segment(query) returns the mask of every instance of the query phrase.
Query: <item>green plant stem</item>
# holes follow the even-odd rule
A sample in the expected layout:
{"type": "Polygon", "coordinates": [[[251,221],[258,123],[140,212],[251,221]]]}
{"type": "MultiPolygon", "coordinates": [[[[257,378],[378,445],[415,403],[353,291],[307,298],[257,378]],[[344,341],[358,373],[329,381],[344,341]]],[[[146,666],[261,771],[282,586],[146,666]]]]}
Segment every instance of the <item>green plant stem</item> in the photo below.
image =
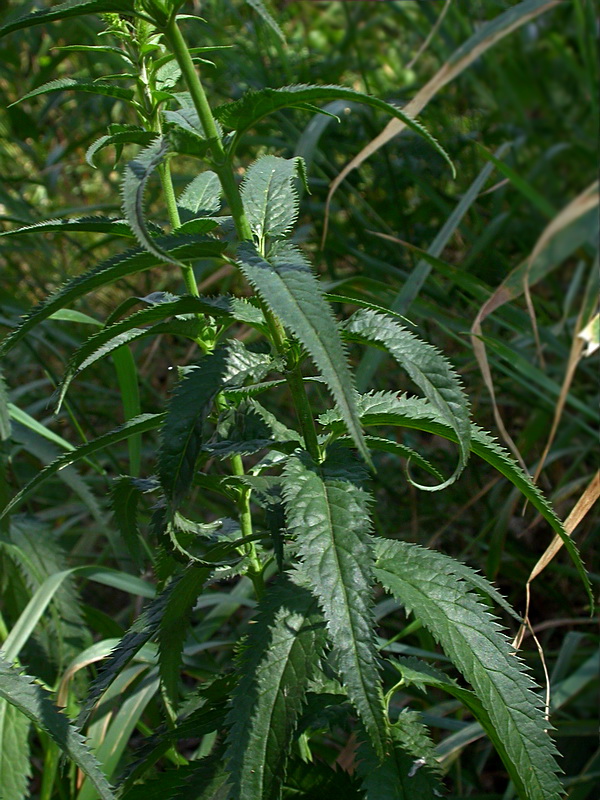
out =
{"type": "MultiPolygon", "coordinates": [[[[231,164],[228,160],[213,114],[195,66],[191,58],[188,48],[174,17],[169,22],[165,32],[173,53],[179,65],[206,137],[210,140],[213,159],[213,166],[219,178],[236,227],[237,234],[241,240],[252,240],[252,231],[244,210],[240,193],[231,164]]],[[[286,377],[298,415],[307,449],[316,461],[321,457],[312,413],[299,366],[287,358],[288,348],[283,328],[278,320],[263,305],[263,311],[267,319],[273,342],[279,354],[285,356],[288,364],[286,377]]]]}
{"type": "MultiPolygon", "coordinates": [[[[166,202],[169,219],[172,228],[177,228],[181,225],[172,180],[170,166],[168,161],[159,167],[159,173],[166,202]]],[[[186,264],[182,266],[182,274],[187,293],[193,296],[199,296],[199,293],[193,269],[190,265],[186,264]]]]}
{"type": "MultiPolygon", "coordinates": [[[[248,576],[252,581],[258,600],[264,595],[265,589],[262,566],[257,554],[255,546],[253,542],[248,542],[245,546],[245,553],[250,562],[250,568],[248,572],[248,576]]],[[[251,536],[253,532],[251,511],[250,506],[250,490],[246,487],[241,487],[238,503],[238,508],[242,533],[243,537],[251,536]]],[[[242,458],[238,454],[231,457],[231,464],[233,475],[241,476],[245,474],[242,458]]]]}

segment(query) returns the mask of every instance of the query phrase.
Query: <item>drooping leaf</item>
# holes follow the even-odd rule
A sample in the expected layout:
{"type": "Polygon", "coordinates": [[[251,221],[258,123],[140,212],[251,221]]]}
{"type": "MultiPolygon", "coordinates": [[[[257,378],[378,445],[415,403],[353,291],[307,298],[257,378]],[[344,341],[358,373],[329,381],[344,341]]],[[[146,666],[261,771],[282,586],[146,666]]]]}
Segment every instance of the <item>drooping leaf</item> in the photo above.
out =
{"type": "Polygon", "coordinates": [[[452,163],[447,153],[423,126],[400,109],[378,98],[350,89],[333,85],[313,86],[299,84],[276,89],[270,88],[248,91],[239,100],[217,107],[214,111],[215,116],[223,125],[236,131],[236,139],[267,115],[285,108],[308,108],[313,112],[312,103],[340,99],[361,103],[385,112],[395,118],[403,121],[407,126],[426,139],[449,164],[454,172],[452,163]]]}
{"type": "MultiPolygon", "coordinates": [[[[4,355],[33,328],[42,321],[78,298],[96,289],[163,263],[163,258],[139,249],[132,249],[111,258],[85,273],[71,280],[53,293],[29,313],[15,330],[0,343],[0,356],[4,355]]],[[[204,237],[182,236],[167,236],[158,238],[157,243],[169,251],[177,258],[194,258],[215,257],[221,254],[225,248],[225,244],[214,240],[208,240],[204,237]]]]}
{"type": "Polygon", "coordinates": [[[364,459],[369,463],[370,459],[365,443],[356,408],[355,390],[335,319],[329,306],[324,299],[319,284],[302,255],[296,250],[288,246],[280,248],[276,255],[267,260],[260,255],[252,243],[244,242],[237,248],[240,268],[263,300],[287,328],[296,336],[306,349],[325,380],[342,413],[349,432],[364,459]]]}
{"type": "Polygon", "coordinates": [[[176,577],[168,584],[166,588],[147,605],[123,637],[117,646],[110,654],[97,677],[91,685],[83,707],[77,721],[78,727],[82,728],[87,721],[95,705],[109,686],[142,647],[157,635],[164,612],[172,593],[176,587],[180,578],[176,577]]]}
{"type": "MultiPolygon", "coordinates": [[[[439,470],[417,452],[411,448],[386,438],[373,436],[365,436],[366,445],[371,449],[390,453],[409,460],[413,464],[422,468],[438,479],[443,480],[442,475],[439,470]]],[[[336,442],[342,446],[355,446],[349,436],[336,437],[336,442]]]]}
{"type": "Polygon", "coordinates": [[[442,795],[442,786],[434,771],[435,763],[433,743],[427,734],[427,730],[421,721],[417,712],[404,710],[401,714],[397,722],[390,726],[392,745],[391,751],[382,763],[378,763],[370,743],[366,737],[361,743],[358,753],[358,771],[363,780],[363,787],[366,792],[366,800],[388,800],[392,797],[396,800],[431,800],[442,795]]]}
{"type": "Polygon", "coordinates": [[[275,800],[279,795],[294,732],[308,682],[325,646],[325,631],[315,598],[305,586],[287,577],[279,580],[275,587],[271,587],[259,607],[259,614],[250,631],[241,662],[242,678],[233,694],[231,710],[228,717],[229,729],[227,759],[236,800],[275,800]]]}
{"type": "Polygon", "coordinates": [[[28,795],[28,787],[31,769],[29,739],[30,721],[15,705],[11,705],[6,699],[0,699],[0,774],[2,778],[2,796],[8,800],[24,800],[28,795]]]}
{"type": "Polygon", "coordinates": [[[161,442],[158,459],[158,471],[163,489],[168,500],[175,503],[181,498],[192,482],[195,464],[202,444],[202,427],[212,407],[216,395],[228,384],[239,385],[254,374],[264,375],[271,367],[271,358],[251,353],[237,340],[229,340],[226,344],[220,346],[210,354],[202,358],[198,365],[188,370],[176,388],[170,401],[164,425],[161,432],[161,442]]]}
{"type": "Polygon", "coordinates": [[[302,561],[302,572],[319,601],[324,614],[336,661],[349,696],[361,717],[380,758],[386,750],[387,733],[374,637],[371,596],[373,557],[370,533],[369,497],[360,484],[364,478],[363,470],[352,463],[346,454],[337,453],[320,466],[313,464],[306,452],[297,452],[286,461],[282,481],[288,531],[296,536],[296,546],[302,561]]]}
{"type": "Polygon", "coordinates": [[[246,0],[246,3],[254,9],[264,21],[275,33],[281,41],[285,43],[285,37],[281,29],[267,8],[263,0],[246,0]]]}
{"type": "Polygon", "coordinates": [[[15,105],[38,96],[56,91],[60,91],[69,90],[95,94],[132,101],[134,96],[134,90],[108,83],[98,82],[94,82],[69,78],[60,78],[49,82],[24,95],[12,105],[15,105]]]}
{"type": "Polygon", "coordinates": [[[286,159],[266,154],[253,162],[246,172],[241,187],[242,199],[248,220],[253,232],[258,238],[259,242],[264,242],[267,237],[280,237],[289,232],[298,218],[299,197],[294,185],[294,179],[297,175],[302,162],[301,158],[286,159]]]}
{"type": "Polygon", "coordinates": [[[61,455],[43,469],[21,490],[17,494],[0,513],[0,518],[4,517],[31,495],[39,486],[63,468],[80,460],[111,445],[127,439],[131,435],[140,434],[158,428],[164,419],[165,414],[143,414],[130,420],[114,430],[61,455]]]}
{"type": "Polygon", "coordinates": [[[96,169],[95,157],[101,150],[111,145],[115,145],[117,150],[117,161],[124,144],[136,144],[146,146],[150,144],[156,136],[153,132],[131,126],[129,129],[105,135],[99,138],[90,145],[86,152],[86,160],[89,165],[96,169]]]}
{"type": "MultiPolygon", "coordinates": [[[[459,463],[453,475],[435,488],[440,489],[445,488],[455,481],[463,470],[469,455],[470,423],[469,416],[469,402],[458,376],[447,360],[437,349],[421,340],[391,317],[369,309],[359,309],[343,326],[344,335],[353,341],[383,346],[405,370],[439,413],[440,417],[456,432],[460,451],[459,463]]],[[[434,487],[419,487],[430,490],[434,487]]]]}
{"type": "Polygon", "coordinates": [[[221,204],[221,186],[218,176],[213,171],[207,170],[196,176],[186,187],[177,200],[177,205],[182,213],[182,218],[186,219],[204,216],[209,216],[219,211],[221,204]]]}
{"type": "Polygon", "coordinates": [[[137,566],[141,566],[142,558],[140,543],[140,534],[138,526],[138,505],[141,493],[140,489],[133,478],[127,475],[121,475],[113,481],[111,488],[111,502],[114,518],[122,538],[126,545],[137,566]]]}
{"type": "Polygon", "coordinates": [[[33,678],[21,673],[19,669],[13,666],[0,657],[0,697],[15,707],[52,738],[65,754],[83,771],[95,788],[102,800],[114,800],[114,795],[95,758],[86,747],[83,739],[69,721],[51,701],[49,693],[35,682],[33,678]]]}
{"type": "Polygon", "coordinates": [[[471,685],[503,741],[505,752],[499,754],[509,760],[508,770],[519,775],[527,800],[558,800],[561,790],[556,774],[558,767],[554,758],[555,749],[548,735],[539,697],[533,691],[535,687],[499,626],[466,583],[454,573],[441,573],[431,552],[417,546],[393,541],[380,541],[375,545],[377,557],[374,575],[395,597],[427,627],[471,685]]]}
{"type": "MultiPolygon", "coordinates": [[[[587,574],[572,538],[566,533],[562,523],[539,489],[502,446],[492,436],[475,425],[471,424],[470,448],[473,453],[486,461],[518,488],[526,498],[550,525],[563,542],[580,576],[593,608],[594,600],[587,574]]],[[[442,436],[451,441],[457,442],[456,432],[447,425],[435,408],[425,400],[389,392],[378,392],[360,396],[357,402],[361,421],[365,427],[381,425],[396,425],[419,430],[442,436]]],[[[333,409],[320,416],[319,422],[327,428],[343,430],[341,411],[333,409]]]]}
{"type": "Polygon", "coordinates": [[[0,28],[0,37],[15,31],[52,21],[90,14],[110,13],[111,12],[129,14],[135,13],[133,0],[67,0],[65,2],[35,11],[17,18],[0,28]]]}
{"type": "MultiPolygon", "coordinates": [[[[63,232],[67,233],[80,232],[106,233],[115,236],[133,238],[133,233],[127,221],[122,219],[97,216],[46,220],[15,229],[0,232],[0,237],[6,237],[31,233],[54,232],[63,232]]],[[[161,229],[154,225],[153,232],[161,233],[161,229]]]]}

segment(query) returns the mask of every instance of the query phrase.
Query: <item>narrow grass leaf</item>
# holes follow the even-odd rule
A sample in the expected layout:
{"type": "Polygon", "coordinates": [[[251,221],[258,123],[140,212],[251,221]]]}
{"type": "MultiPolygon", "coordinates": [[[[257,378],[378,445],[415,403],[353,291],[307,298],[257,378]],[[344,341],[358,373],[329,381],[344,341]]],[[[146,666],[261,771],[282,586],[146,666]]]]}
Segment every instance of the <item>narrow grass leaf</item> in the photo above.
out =
{"type": "Polygon", "coordinates": [[[31,775],[30,748],[29,744],[30,720],[15,705],[11,705],[6,699],[0,699],[0,774],[2,778],[2,797],[8,800],[25,800],[29,795],[28,786],[31,775]]]}

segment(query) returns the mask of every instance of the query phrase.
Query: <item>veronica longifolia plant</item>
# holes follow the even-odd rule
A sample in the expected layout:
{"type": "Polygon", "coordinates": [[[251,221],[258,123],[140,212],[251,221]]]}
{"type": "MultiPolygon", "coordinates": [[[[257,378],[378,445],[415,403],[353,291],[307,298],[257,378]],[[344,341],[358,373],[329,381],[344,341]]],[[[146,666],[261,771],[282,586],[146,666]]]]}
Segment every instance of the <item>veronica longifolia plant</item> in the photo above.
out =
{"type": "MultiPolygon", "coordinates": [[[[544,497],[492,437],[470,422],[468,399],[450,362],[384,310],[364,302],[350,318],[338,321],[304,251],[292,242],[299,211],[299,188],[309,189],[303,159],[264,155],[246,166],[240,185],[233,170],[239,142],[259,120],[285,107],[318,111],[318,103],[338,98],[361,103],[400,119],[446,158],[444,150],[419,123],[384,101],[343,87],[297,85],[246,92],[239,100],[212,108],[196,67],[213,47],[188,48],[180,30],[179,3],[168,0],[69,0],[7,24],[1,33],[72,16],[100,12],[112,33],[130,84],[62,78],[41,86],[27,97],[60,90],[101,93],[133,106],[137,124],[115,124],[87,150],[90,165],[103,148],[137,144],[140,152],[124,168],[122,194],[123,219],[98,217],[52,220],[4,233],[5,237],[33,231],[98,231],[132,239],[133,246],[67,283],[30,312],[0,346],[5,354],[43,320],[92,291],[161,265],[181,270],[186,294],[157,293],[122,304],[70,358],[60,390],[59,405],[79,372],[136,340],[165,333],[187,338],[199,346],[195,364],[184,369],[163,413],[135,415],[119,428],[69,452],[43,470],[7,504],[6,515],[62,467],[122,440],[136,442],[145,432],[160,431],[154,478],[118,477],[113,488],[114,517],[135,560],[144,561],[135,513],[143,494],[152,490],[155,500],[149,543],[159,591],[104,663],[77,722],[82,729],[92,709],[144,645],[158,641],[158,672],[166,727],[145,745],[119,783],[123,797],[261,798],[335,796],[417,800],[441,795],[443,778],[431,737],[418,712],[392,712],[391,700],[399,687],[436,688],[459,700],[477,720],[497,750],[520,798],[550,800],[561,794],[553,748],[537,691],[488,608],[490,603],[508,604],[483,577],[452,558],[403,541],[380,538],[372,524],[369,474],[378,451],[395,454],[431,476],[423,490],[439,490],[457,480],[472,452],[513,482],[562,539],[585,581],[577,551],[544,497]],[[217,579],[250,580],[256,607],[233,671],[192,692],[179,681],[189,628],[199,596],[217,579]],[[385,689],[372,600],[378,584],[427,628],[471,688],[464,687],[418,658],[393,658],[385,689]],[[421,392],[421,398],[386,392],[357,394],[347,356],[346,342],[387,350],[421,392]],[[328,725],[352,724],[358,729],[357,771],[353,777],[313,762],[312,739],[328,725]],[[420,454],[372,431],[379,426],[411,428],[441,436],[457,444],[457,467],[447,479],[420,454]],[[192,264],[202,257],[234,263],[254,292],[251,298],[199,296],[192,264]],[[156,762],[183,737],[211,737],[214,744],[184,766],[152,775],[156,762]],[[165,231],[146,217],[144,199],[147,182],[155,172],[160,176],[170,227],[165,231]],[[212,521],[202,519],[202,503],[190,501],[192,490],[218,492],[230,503],[231,517],[212,521]],[[267,410],[268,392],[286,384],[298,425],[289,427],[267,410]],[[177,196],[171,178],[171,161],[179,155],[197,157],[198,174],[177,196]],[[333,403],[320,416],[312,409],[310,385],[323,383],[333,403]],[[251,347],[232,336],[240,322],[255,332],[251,347]]],[[[0,674],[1,696],[40,727],[82,768],[98,797],[113,798],[113,792],[75,727],[68,727],[43,689],[21,673],[5,652],[0,674]]],[[[247,0],[279,36],[281,31],[261,0],[247,0]]]]}

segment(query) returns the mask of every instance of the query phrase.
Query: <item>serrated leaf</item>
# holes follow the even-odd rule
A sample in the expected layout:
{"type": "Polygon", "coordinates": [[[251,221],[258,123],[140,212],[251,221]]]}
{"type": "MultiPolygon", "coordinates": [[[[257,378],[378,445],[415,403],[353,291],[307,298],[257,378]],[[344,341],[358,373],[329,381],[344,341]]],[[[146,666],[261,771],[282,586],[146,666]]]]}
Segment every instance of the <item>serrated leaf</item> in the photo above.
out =
{"type": "Polygon", "coordinates": [[[42,730],[46,732],[68,757],[84,772],[103,800],[115,800],[112,791],[95,758],[87,748],[82,737],[52,702],[47,691],[33,682],[33,678],[24,674],[0,657],[0,696],[16,708],[42,730]]]}
{"type": "Polygon", "coordinates": [[[145,189],[148,181],[153,172],[163,161],[170,149],[169,141],[165,138],[159,136],[140,152],[136,158],[128,163],[125,169],[122,186],[123,210],[135,236],[141,245],[147,250],[164,261],[184,269],[182,262],[171,255],[159,245],[156,239],[151,238],[144,216],[144,207],[143,202],[145,189]]]}
{"type": "Polygon", "coordinates": [[[322,467],[312,463],[307,453],[298,452],[286,461],[282,481],[288,530],[297,537],[296,545],[302,561],[302,572],[319,601],[324,614],[334,653],[349,696],[360,715],[374,744],[378,757],[382,757],[386,749],[387,731],[374,637],[372,610],[372,570],[374,562],[370,534],[369,496],[360,485],[364,477],[362,469],[352,464],[346,454],[329,459],[322,467]]]}
{"type": "Polygon", "coordinates": [[[192,566],[187,568],[170,595],[161,618],[158,634],[159,654],[159,666],[162,690],[167,704],[174,711],[179,707],[179,680],[183,648],[192,612],[197,599],[209,574],[208,570],[192,566]]]}
{"type": "MultiPolygon", "coordinates": [[[[133,233],[127,221],[119,218],[109,218],[97,216],[45,220],[15,229],[0,232],[0,238],[24,234],[50,232],[63,232],[67,233],[80,232],[105,233],[110,235],[133,238],[133,233]]],[[[161,229],[156,226],[153,232],[161,233],[161,229]]]]}
{"type": "Polygon", "coordinates": [[[169,583],[167,587],[148,604],[125,634],[119,643],[110,654],[98,675],[90,687],[85,703],[79,715],[77,722],[78,727],[82,728],[87,721],[95,705],[109,686],[142,647],[157,635],[162,618],[171,595],[180,578],[176,577],[169,583]]]}
{"type": "Polygon", "coordinates": [[[187,370],[184,377],[177,386],[170,401],[161,434],[161,442],[158,459],[158,471],[166,498],[175,504],[191,484],[196,461],[202,445],[202,427],[212,407],[216,395],[228,384],[239,385],[258,371],[263,374],[270,368],[271,358],[251,353],[237,340],[231,340],[200,360],[198,365],[187,370]]]}
{"type": "Polygon", "coordinates": [[[133,787],[122,796],[123,800],[163,800],[167,797],[171,800],[227,800],[229,792],[228,778],[223,761],[223,755],[220,748],[209,756],[161,773],[149,782],[133,787]]]}
{"type": "Polygon", "coordinates": [[[188,337],[194,339],[199,335],[205,324],[203,317],[207,315],[223,319],[234,319],[229,309],[233,306],[225,298],[202,298],[183,295],[174,300],[158,303],[135,312],[125,319],[108,326],[87,339],[84,343],[70,358],[61,384],[57,406],[60,407],[71,382],[79,373],[125,344],[147,336],[153,336],[166,333],[188,337]],[[144,328],[140,326],[155,322],[180,315],[193,316],[189,318],[182,318],[144,328]]]}
{"type": "MultiPolygon", "coordinates": [[[[371,449],[390,453],[403,458],[408,459],[411,463],[420,467],[439,479],[444,480],[440,471],[413,449],[389,439],[373,436],[365,436],[366,445],[371,449]]],[[[336,442],[342,446],[354,446],[352,441],[349,436],[336,437],[336,442]]]]}
{"type": "Polygon", "coordinates": [[[182,219],[186,219],[204,216],[209,216],[219,211],[221,204],[221,186],[218,176],[214,172],[207,170],[196,176],[186,187],[177,200],[177,204],[182,213],[182,219]]]}
{"type": "Polygon", "coordinates": [[[529,800],[558,800],[562,788],[556,776],[558,767],[554,758],[555,749],[547,732],[540,699],[533,693],[535,687],[499,626],[462,579],[451,573],[440,573],[435,556],[419,546],[390,541],[380,541],[375,545],[377,556],[374,577],[426,626],[472,686],[502,740],[505,750],[501,755],[508,760],[507,768],[518,775],[523,786],[524,796],[529,800]]]}
{"type": "Polygon", "coordinates": [[[370,464],[370,458],[365,443],[356,407],[355,390],[335,319],[329,306],[324,299],[319,284],[302,255],[296,250],[287,246],[267,261],[260,255],[253,244],[245,242],[238,247],[238,258],[241,270],[263,300],[281,321],[283,325],[295,335],[306,349],[325,380],[335,400],[342,412],[348,431],[364,459],[370,464]]]}
{"type": "Polygon", "coordinates": [[[130,436],[143,433],[158,428],[164,419],[165,414],[142,414],[128,421],[123,425],[114,430],[61,455],[39,472],[6,506],[0,513],[0,518],[4,517],[31,495],[37,488],[60,470],[69,465],[111,445],[124,440],[130,436]]]}
{"type": "Polygon", "coordinates": [[[299,157],[286,159],[266,154],[253,162],[248,169],[241,186],[241,195],[247,217],[253,232],[261,243],[268,237],[280,237],[290,231],[298,217],[299,197],[293,182],[298,173],[302,161],[299,157]]]}
{"type": "Polygon", "coordinates": [[[217,432],[219,438],[204,445],[204,449],[220,458],[228,457],[233,454],[248,455],[257,452],[262,449],[271,448],[279,449],[284,444],[290,451],[297,448],[301,441],[300,435],[283,424],[270,412],[254,400],[246,400],[219,421],[217,432]]]}
{"type": "Polygon", "coordinates": [[[95,162],[95,156],[103,149],[114,144],[117,148],[117,158],[118,160],[123,144],[136,144],[146,146],[155,138],[155,133],[140,128],[137,130],[130,129],[102,136],[92,143],[87,149],[85,157],[88,164],[94,168],[98,168],[95,162]]]}
{"type": "Polygon", "coordinates": [[[28,795],[28,786],[31,772],[29,738],[30,720],[15,706],[0,698],[0,774],[2,778],[2,786],[1,795],[4,800],[24,800],[28,795]]]}
{"type": "Polygon", "coordinates": [[[68,90],[95,94],[132,101],[134,97],[134,90],[107,83],[86,81],[69,78],[61,78],[49,82],[26,94],[10,105],[13,106],[38,96],[56,91],[61,91],[68,90]]]}
{"type": "Polygon", "coordinates": [[[382,763],[378,763],[369,740],[362,741],[358,754],[359,762],[358,771],[363,780],[363,788],[366,792],[366,800],[431,800],[442,795],[440,782],[425,764],[425,757],[429,762],[432,758],[433,743],[424,733],[424,726],[418,722],[419,715],[415,712],[404,712],[400,716],[398,722],[390,727],[392,746],[391,751],[382,763]],[[423,746],[423,756],[418,755],[417,745],[423,746]]]}
{"type": "Polygon", "coordinates": [[[69,18],[94,13],[112,13],[135,14],[134,3],[130,0],[67,0],[65,2],[24,15],[0,28],[0,37],[17,30],[56,20],[69,18]]]}
{"type": "MultiPolygon", "coordinates": [[[[539,489],[503,447],[488,433],[471,423],[470,450],[486,461],[511,482],[543,517],[562,540],[580,576],[593,608],[594,598],[588,577],[573,539],[566,532],[561,521],[539,489]]],[[[457,438],[454,430],[447,425],[433,406],[425,400],[389,392],[378,392],[359,396],[357,401],[360,418],[363,425],[367,427],[374,425],[396,425],[428,432],[456,442],[457,438]]],[[[319,417],[319,422],[327,428],[342,429],[340,410],[332,409],[319,417]]]]}
{"type": "Polygon", "coordinates": [[[318,662],[325,645],[325,631],[315,598],[305,586],[286,577],[280,579],[268,592],[259,605],[259,614],[250,630],[241,661],[242,678],[232,696],[232,707],[228,717],[230,728],[228,739],[227,761],[236,800],[276,800],[279,796],[294,732],[308,682],[318,662]]]}
{"type": "Polygon", "coordinates": [[[459,463],[453,475],[437,487],[418,487],[430,491],[434,489],[440,490],[450,485],[460,476],[468,459],[470,434],[469,403],[458,376],[448,361],[437,349],[421,340],[391,317],[383,315],[371,309],[359,309],[343,326],[343,334],[351,340],[366,344],[371,343],[385,347],[438,411],[440,416],[455,432],[459,443],[460,455],[459,463]]]}
{"type": "Polygon", "coordinates": [[[448,154],[420,123],[408,116],[400,109],[378,98],[347,88],[333,85],[313,86],[299,84],[276,89],[270,88],[248,91],[239,100],[217,107],[214,111],[214,115],[223,125],[236,131],[236,140],[246,131],[267,115],[287,107],[303,108],[304,104],[339,99],[361,103],[385,112],[395,118],[403,121],[407,126],[427,140],[448,163],[454,174],[454,167],[448,154]]]}
{"type": "Polygon", "coordinates": [[[263,0],[246,0],[246,3],[252,7],[259,15],[263,20],[275,33],[284,44],[285,42],[285,37],[281,29],[267,8],[263,0]]]}
{"type": "MultiPolygon", "coordinates": [[[[52,294],[30,312],[16,329],[0,343],[0,356],[4,355],[36,325],[78,298],[96,289],[163,263],[163,259],[138,248],[126,251],[102,263],[96,267],[71,280],[52,294]]],[[[179,258],[191,258],[216,257],[222,253],[226,245],[215,240],[208,240],[204,237],[178,236],[159,237],[157,244],[167,249],[179,258]]]]}
{"type": "Polygon", "coordinates": [[[112,481],[111,490],[111,504],[115,521],[122,538],[137,566],[142,566],[142,556],[140,542],[140,533],[138,527],[138,505],[141,494],[140,488],[130,476],[122,475],[112,481]]]}

